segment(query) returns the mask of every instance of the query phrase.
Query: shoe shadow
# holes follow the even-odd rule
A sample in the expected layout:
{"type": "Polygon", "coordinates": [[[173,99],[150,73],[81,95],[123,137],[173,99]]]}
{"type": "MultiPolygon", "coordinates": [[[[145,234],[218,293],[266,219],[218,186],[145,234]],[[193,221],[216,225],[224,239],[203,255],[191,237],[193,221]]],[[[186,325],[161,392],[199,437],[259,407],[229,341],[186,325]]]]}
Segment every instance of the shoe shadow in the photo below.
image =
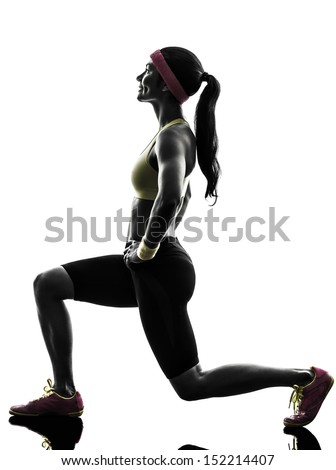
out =
{"type": "Polygon", "coordinates": [[[83,427],[83,423],[81,418],[66,417],[60,416],[40,416],[36,417],[18,416],[12,416],[9,420],[10,425],[25,427],[43,437],[42,447],[48,450],[73,450],[81,438],[83,427]]]}
{"type": "Polygon", "coordinates": [[[288,443],[290,450],[321,450],[320,444],[314,435],[307,429],[303,427],[285,427],[283,431],[285,434],[293,436],[293,446],[292,449],[288,443]]]}
{"type": "Polygon", "coordinates": [[[177,450],[208,450],[208,449],[201,447],[196,446],[191,444],[187,444],[182,446],[177,450]]]}

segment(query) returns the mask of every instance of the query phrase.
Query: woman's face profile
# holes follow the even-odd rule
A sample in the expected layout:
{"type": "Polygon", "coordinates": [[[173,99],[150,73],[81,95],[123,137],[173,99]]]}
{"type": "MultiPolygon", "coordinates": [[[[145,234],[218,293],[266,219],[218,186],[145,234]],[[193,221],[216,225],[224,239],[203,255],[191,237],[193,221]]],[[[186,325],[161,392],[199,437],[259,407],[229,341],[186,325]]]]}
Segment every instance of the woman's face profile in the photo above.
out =
{"type": "Polygon", "coordinates": [[[154,66],[152,62],[148,62],[145,67],[145,71],[136,78],[139,83],[138,95],[137,99],[142,102],[151,101],[160,97],[162,94],[163,89],[162,84],[163,83],[161,77],[154,66]]]}

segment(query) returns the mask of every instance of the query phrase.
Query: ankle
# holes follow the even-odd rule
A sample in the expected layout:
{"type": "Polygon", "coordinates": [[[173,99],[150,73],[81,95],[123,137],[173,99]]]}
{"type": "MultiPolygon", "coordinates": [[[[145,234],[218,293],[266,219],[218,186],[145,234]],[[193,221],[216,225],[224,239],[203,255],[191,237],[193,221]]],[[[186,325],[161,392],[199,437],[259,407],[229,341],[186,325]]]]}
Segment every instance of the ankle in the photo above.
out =
{"type": "Polygon", "coordinates": [[[300,371],[300,374],[299,379],[297,385],[302,386],[306,386],[308,385],[314,380],[315,376],[313,370],[309,369],[308,370],[304,370],[300,371]]]}
{"type": "Polygon", "coordinates": [[[54,391],[59,395],[64,398],[71,398],[77,392],[75,391],[77,390],[73,389],[55,388],[54,391]]]}
{"type": "Polygon", "coordinates": [[[55,383],[53,387],[55,392],[59,395],[65,398],[69,398],[73,396],[76,392],[76,390],[74,384],[61,384],[55,383]]]}

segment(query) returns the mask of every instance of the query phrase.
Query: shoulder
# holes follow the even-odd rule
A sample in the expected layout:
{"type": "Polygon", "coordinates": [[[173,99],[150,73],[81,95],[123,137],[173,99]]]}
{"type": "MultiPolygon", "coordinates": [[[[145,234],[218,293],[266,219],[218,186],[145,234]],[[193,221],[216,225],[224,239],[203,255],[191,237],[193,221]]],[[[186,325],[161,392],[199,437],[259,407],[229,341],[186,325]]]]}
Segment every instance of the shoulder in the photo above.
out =
{"type": "Polygon", "coordinates": [[[195,141],[195,137],[189,125],[187,124],[176,124],[161,131],[156,139],[159,144],[164,144],[170,141],[172,141],[176,143],[180,143],[184,144],[191,143],[195,141]]]}
{"type": "Polygon", "coordinates": [[[190,127],[186,124],[178,124],[165,129],[158,135],[156,143],[156,152],[158,157],[165,158],[166,154],[170,159],[174,154],[179,155],[183,154],[190,157],[195,153],[196,147],[196,140],[194,135],[190,127]]]}

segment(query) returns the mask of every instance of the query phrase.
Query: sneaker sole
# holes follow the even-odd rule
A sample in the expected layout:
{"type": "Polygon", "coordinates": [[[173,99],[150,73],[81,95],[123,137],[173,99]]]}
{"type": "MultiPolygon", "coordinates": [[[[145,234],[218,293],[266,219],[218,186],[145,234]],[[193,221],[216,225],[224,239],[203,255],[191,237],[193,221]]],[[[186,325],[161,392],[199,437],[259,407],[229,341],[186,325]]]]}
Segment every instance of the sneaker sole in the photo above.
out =
{"type": "MultiPolygon", "coordinates": [[[[308,421],[303,424],[297,424],[290,422],[286,422],[286,418],[283,423],[287,427],[300,427],[305,426],[309,424],[316,418],[317,414],[316,413],[315,417],[308,421]]],[[[330,383],[325,395],[322,401],[320,407],[327,396],[332,387],[334,383],[334,379],[331,375],[330,377],[330,383]]],[[[319,410],[318,411],[319,413],[319,410]]]]}
{"type": "Polygon", "coordinates": [[[82,409],[81,411],[64,414],[34,414],[22,413],[16,412],[12,410],[8,410],[11,415],[18,416],[35,417],[42,416],[51,416],[78,417],[82,415],[84,410],[82,409]]]}

